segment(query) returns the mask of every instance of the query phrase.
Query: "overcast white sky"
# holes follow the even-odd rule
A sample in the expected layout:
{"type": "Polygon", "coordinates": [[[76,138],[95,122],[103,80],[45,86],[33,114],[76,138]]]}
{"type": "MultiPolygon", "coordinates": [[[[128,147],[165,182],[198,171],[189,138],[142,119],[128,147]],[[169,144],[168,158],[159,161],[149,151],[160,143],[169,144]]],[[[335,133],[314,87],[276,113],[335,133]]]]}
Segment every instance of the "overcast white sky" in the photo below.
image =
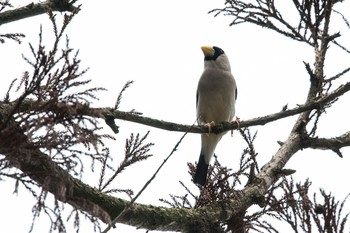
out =
{"type": "MultiPolygon", "coordinates": [[[[83,1],[82,10],[75,18],[69,27],[68,32],[72,47],[79,49],[83,67],[91,68],[84,78],[92,79],[92,85],[104,87],[109,91],[99,94],[100,101],[94,101],[94,106],[103,107],[113,107],[120,90],[126,81],[132,80],[136,81],[124,95],[120,110],[126,111],[134,109],[146,116],[191,125],[195,120],[195,93],[198,80],[203,68],[203,55],[200,49],[201,45],[215,45],[224,49],[229,58],[238,87],[238,95],[236,115],[244,120],[280,111],[286,103],[291,108],[304,102],[309,82],[302,60],[313,64],[313,49],[301,43],[283,37],[275,33],[252,25],[228,26],[232,19],[228,16],[220,16],[215,18],[207,13],[210,9],[222,7],[224,1],[197,0],[189,1],[182,0],[176,1],[153,0],[111,1],[83,1]]],[[[285,167],[298,170],[294,178],[300,182],[309,177],[313,184],[314,191],[321,187],[336,194],[339,199],[343,199],[350,190],[344,179],[350,175],[348,168],[350,149],[343,149],[344,159],[330,152],[307,150],[297,153],[285,167]]],[[[170,152],[182,134],[155,129],[132,123],[116,121],[120,128],[120,134],[116,135],[117,140],[109,143],[117,161],[122,157],[125,139],[131,133],[145,133],[150,130],[149,141],[156,143],[151,152],[154,156],[147,161],[122,174],[117,188],[132,188],[136,193],[150,177],[157,167],[170,152]]],[[[28,67],[22,59],[21,54],[29,55],[28,42],[37,45],[40,24],[42,24],[45,38],[49,44],[52,33],[51,25],[46,14],[1,26],[1,33],[12,32],[22,32],[27,36],[20,45],[10,41],[0,46],[1,81],[0,96],[4,96],[8,86],[13,78],[19,78],[28,67]]],[[[139,200],[142,203],[161,205],[157,198],[167,198],[169,193],[181,195],[185,193],[178,182],[180,180],[195,190],[187,171],[187,162],[197,161],[200,148],[200,135],[194,134],[186,137],[180,147],[139,200]]],[[[0,210],[1,228],[5,232],[27,232],[32,219],[31,212],[33,200],[23,189],[18,196],[11,195],[14,186],[12,182],[1,182],[1,189],[0,210]]],[[[279,149],[276,142],[285,140],[296,118],[292,117],[260,127],[251,127],[252,131],[259,130],[255,148],[259,154],[258,160],[261,166],[279,149]]],[[[320,120],[319,135],[328,137],[340,135],[350,129],[348,103],[350,95],[346,95],[320,120]]],[[[234,132],[233,138],[228,133],[220,143],[216,151],[222,164],[237,170],[241,152],[246,146],[238,133],[234,132]]],[[[329,77],[349,66],[349,57],[338,49],[331,49],[326,64],[326,75],[329,77]]],[[[83,179],[92,186],[97,185],[98,173],[84,176],[83,179]]],[[[131,231],[129,227],[119,226],[110,232],[145,232],[145,230],[131,231]]],[[[44,217],[34,230],[39,233],[47,231],[44,217]]],[[[334,25],[333,33],[344,28],[338,20],[334,25]]],[[[343,32],[345,38],[349,49],[349,32],[343,32]]],[[[338,8],[349,9],[349,0],[338,8]]],[[[24,1],[15,1],[14,6],[22,6],[24,1]]],[[[89,224],[85,232],[94,232],[89,224]]],[[[288,10],[288,17],[293,18],[293,12],[288,10]]],[[[349,74],[341,80],[349,80],[349,74]]],[[[108,127],[104,126],[107,132],[111,132],[108,127]]]]}

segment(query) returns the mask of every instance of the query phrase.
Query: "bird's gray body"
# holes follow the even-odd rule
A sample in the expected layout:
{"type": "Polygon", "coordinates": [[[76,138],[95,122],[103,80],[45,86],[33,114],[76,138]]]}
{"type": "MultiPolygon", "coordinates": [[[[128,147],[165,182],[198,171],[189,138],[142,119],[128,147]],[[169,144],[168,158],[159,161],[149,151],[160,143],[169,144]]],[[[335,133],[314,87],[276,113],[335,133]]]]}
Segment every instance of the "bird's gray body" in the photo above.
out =
{"type": "MultiPolygon", "coordinates": [[[[213,122],[217,124],[224,122],[228,122],[232,121],[235,114],[235,103],[237,91],[236,88],[236,83],[231,71],[230,65],[226,54],[223,53],[214,60],[205,60],[204,65],[204,70],[200,78],[197,89],[197,103],[196,101],[198,124],[205,124],[213,122]]],[[[215,134],[210,132],[210,134],[201,134],[201,151],[196,173],[194,177],[194,182],[204,185],[206,181],[208,166],[213,155],[216,147],[221,138],[226,133],[215,134]]]]}

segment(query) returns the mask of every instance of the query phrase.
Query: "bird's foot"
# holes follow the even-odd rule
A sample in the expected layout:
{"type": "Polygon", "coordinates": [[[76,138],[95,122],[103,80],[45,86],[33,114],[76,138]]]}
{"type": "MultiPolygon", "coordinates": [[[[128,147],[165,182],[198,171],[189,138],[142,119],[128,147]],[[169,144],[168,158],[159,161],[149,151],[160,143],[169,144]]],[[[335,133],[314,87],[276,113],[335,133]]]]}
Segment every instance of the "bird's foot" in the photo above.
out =
{"type": "Polygon", "coordinates": [[[209,136],[211,132],[211,127],[215,126],[215,122],[213,121],[209,122],[211,123],[207,123],[204,125],[208,127],[208,131],[207,136],[209,136]]]}
{"type": "MultiPolygon", "coordinates": [[[[238,127],[239,130],[240,126],[240,118],[239,117],[235,117],[237,118],[233,121],[232,122],[232,123],[236,123],[238,127]]],[[[231,138],[233,135],[233,130],[231,130],[231,138]]]]}

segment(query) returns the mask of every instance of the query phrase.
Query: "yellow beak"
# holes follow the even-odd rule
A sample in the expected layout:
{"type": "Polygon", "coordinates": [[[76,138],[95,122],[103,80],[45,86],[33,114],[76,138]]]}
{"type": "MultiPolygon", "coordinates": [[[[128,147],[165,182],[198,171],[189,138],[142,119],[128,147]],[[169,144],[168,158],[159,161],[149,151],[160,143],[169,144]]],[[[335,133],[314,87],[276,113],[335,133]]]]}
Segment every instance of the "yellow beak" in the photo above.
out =
{"type": "Polygon", "coordinates": [[[205,56],[210,56],[210,57],[214,55],[215,51],[213,48],[214,47],[206,46],[202,46],[201,48],[205,56]]]}

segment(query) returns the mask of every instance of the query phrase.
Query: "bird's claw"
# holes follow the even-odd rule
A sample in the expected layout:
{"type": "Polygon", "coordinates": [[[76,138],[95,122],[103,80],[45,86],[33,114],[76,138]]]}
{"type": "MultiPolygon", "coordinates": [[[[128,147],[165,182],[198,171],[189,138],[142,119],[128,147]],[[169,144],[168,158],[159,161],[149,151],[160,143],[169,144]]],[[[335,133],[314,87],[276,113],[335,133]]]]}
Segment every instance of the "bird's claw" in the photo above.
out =
{"type": "Polygon", "coordinates": [[[208,131],[207,136],[209,136],[211,132],[211,127],[215,126],[215,122],[213,121],[209,122],[211,123],[207,123],[204,125],[208,127],[208,131]]]}
{"type": "MultiPolygon", "coordinates": [[[[235,117],[237,118],[233,121],[232,122],[232,123],[236,123],[239,130],[240,126],[240,118],[239,117],[235,117]]],[[[231,130],[231,138],[233,135],[233,130],[231,130]]]]}

